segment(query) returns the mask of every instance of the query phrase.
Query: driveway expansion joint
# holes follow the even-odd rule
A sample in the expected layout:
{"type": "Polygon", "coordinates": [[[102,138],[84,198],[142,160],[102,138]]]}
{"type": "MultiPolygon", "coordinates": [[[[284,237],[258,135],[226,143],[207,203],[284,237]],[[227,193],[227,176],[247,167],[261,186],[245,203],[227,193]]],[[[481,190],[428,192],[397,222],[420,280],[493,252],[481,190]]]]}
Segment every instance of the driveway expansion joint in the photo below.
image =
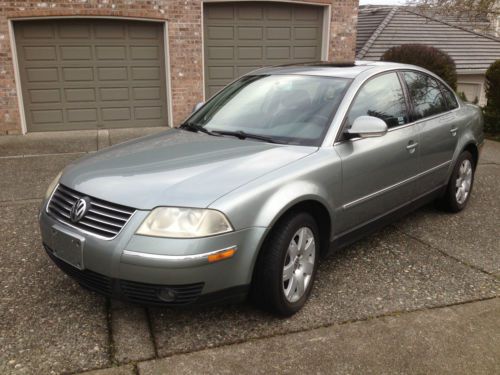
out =
{"type": "Polygon", "coordinates": [[[445,251],[415,236],[408,233],[396,226],[391,225],[391,228],[393,228],[400,233],[416,241],[429,248],[437,251],[441,254],[469,268],[482,273],[494,279],[498,279],[494,273],[491,273],[479,267],[462,260],[449,254],[445,251]]]}
{"type": "Polygon", "coordinates": [[[151,316],[150,309],[146,307],[145,308],[146,319],[148,327],[148,328],[150,335],[150,339],[152,342],[153,347],[154,351],[154,359],[159,358],[157,343],[153,327],[152,317],[151,316]]]}

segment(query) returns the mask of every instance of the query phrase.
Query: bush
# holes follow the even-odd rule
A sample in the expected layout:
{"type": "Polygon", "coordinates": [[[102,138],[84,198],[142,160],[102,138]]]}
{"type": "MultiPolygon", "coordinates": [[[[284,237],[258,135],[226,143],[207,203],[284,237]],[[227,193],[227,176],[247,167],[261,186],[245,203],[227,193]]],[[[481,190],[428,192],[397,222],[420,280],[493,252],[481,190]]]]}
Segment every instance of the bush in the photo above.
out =
{"type": "Polygon", "coordinates": [[[491,64],[487,71],[485,76],[486,88],[486,94],[487,104],[484,108],[485,131],[492,134],[496,134],[500,133],[500,59],[491,64]]]}
{"type": "Polygon", "coordinates": [[[411,64],[422,67],[436,74],[449,84],[452,89],[456,91],[457,81],[456,67],[452,58],[446,53],[436,48],[430,46],[418,44],[406,44],[399,46],[390,48],[385,52],[381,58],[382,61],[387,61],[411,64]]]}

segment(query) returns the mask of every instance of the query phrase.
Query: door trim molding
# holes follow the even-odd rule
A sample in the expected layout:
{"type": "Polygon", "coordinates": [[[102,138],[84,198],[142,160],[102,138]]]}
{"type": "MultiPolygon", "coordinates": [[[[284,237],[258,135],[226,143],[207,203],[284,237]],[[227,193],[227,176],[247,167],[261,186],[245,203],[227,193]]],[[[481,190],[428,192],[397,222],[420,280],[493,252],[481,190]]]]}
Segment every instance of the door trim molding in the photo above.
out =
{"type": "Polygon", "coordinates": [[[395,189],[401,186],[414,181],[417,179],[444,167],[449,166],[453,160],[450,160],[445,162],[426,170],[406,179],[384,188],[362,197],[355,200],[342,205],[342,209],[345,210],[352,208],[362,203],[372,199],[385,193],[395,189]]]}
{"type": "MultiPolygon", "coordinates": [[[[14,72],[15,81],[18,100],[18,108],[20,115],[22,134],[27,134],[27,124],[20,77],[19,64],[17,53],[17,46],[15,40],[15,36],[14,23],[20,21],[30,21],[53,19],[59,20],[70,19],[105,19],[129,21],[154,22],[163,24],[163,38],[165,74],[167,109],[166,120],[167,118],[167,127],[174,128],[173,117],[171,76],[170,65],[170,57],[168,33],[168,21],[159,19],[144,18],[136,17],[111,16],[107,15],[103,16],[89,16],[71,15],[69,16],[41,16],[19,17],[8,19],[8,26],[14,72]]],[[[67,129],[61,131],[72,131],[67,129]]]]}

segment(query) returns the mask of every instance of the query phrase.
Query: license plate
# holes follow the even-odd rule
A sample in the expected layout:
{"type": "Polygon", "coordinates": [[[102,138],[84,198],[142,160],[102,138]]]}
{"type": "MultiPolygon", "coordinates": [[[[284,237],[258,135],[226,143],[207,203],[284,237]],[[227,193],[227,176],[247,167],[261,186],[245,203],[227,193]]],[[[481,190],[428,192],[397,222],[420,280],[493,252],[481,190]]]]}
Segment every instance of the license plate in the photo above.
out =
{"type": "Polygon", "coordinates": [[[57,225],[54,225],[51,229],[53,254],[62,260],[79,269],[84,269],[83,260],[83,249],[85,240],[84,237],[71,233],[57,225]]]}

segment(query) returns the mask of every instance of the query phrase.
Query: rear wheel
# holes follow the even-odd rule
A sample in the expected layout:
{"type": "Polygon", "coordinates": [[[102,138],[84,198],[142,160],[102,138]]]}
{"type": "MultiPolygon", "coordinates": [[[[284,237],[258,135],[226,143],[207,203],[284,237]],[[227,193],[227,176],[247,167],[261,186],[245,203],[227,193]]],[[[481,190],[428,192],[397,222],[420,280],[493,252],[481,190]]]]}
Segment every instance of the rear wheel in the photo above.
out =
{"type": "Polygon", "coordinates": [[[307,300],[311,292],[319,256],[319,232],[316,222],[309,213],[300,213],[290,215],[281,220],[273,230],[265,243],[256,265],[252,287],[252,297],[261,306],[277,314],[284,316],[289,316],[300,310],[307,300]]]}
{"type": "Polygon", "coordinates": [[[474,180],[475,166],[475,161],[472,155],[469,151],[465,151],[460,154],[453,171],[444,196],[439,201],[441,207],[451,212],[458,212],[465,208],[471,194],[474,180]]]}

